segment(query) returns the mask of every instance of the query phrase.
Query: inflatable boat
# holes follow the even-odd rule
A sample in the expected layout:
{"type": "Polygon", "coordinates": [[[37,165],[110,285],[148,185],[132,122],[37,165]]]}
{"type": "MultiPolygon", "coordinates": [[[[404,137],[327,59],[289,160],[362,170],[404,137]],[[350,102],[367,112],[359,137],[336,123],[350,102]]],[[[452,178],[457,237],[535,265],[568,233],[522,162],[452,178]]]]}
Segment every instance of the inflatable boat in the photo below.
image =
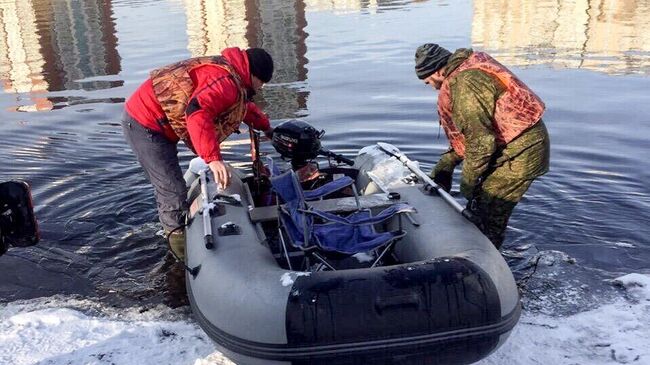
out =
{"type": "Polygon", "coordinates": [[[186,230],[187,289],[193,313],[199,324],[224,354],[238,364],[470,364],[487,356],[504,342],[520,317],[519,293],[510,269],[498,251],[478,229],[456,201],[436,185],[394,146],[382,143],[362,149],[353,161],[321,148],[322,133],[304,122],[292,120],[277,126],[271,142],[281,157],[292,161],[284,168],[272,160],[264,164],[258,155],[259,139],[252,131],[253,173],[247,174],[229,167],[233,180],[225,190],[219,189],[208,169],[193,160],[186,177],[192,202],[186,230]]]}

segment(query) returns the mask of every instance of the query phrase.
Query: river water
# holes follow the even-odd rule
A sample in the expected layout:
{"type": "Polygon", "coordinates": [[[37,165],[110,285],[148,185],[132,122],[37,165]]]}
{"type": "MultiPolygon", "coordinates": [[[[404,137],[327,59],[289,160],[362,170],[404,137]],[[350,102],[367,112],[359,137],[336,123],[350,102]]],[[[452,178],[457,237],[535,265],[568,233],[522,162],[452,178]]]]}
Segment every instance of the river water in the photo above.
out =
{"type": "MultiPolygon", "coordinates": [[[[299,117],[327,132],[322,142],[330,149],[351,156],[360,148],[378,141],[393,143],[428,171],[447,146],[435,112],[436,93],[415,78],[413,56],[417,45],[431,41],[451,49],[469,47],[487,51],[516,73],[545,100],[548,109],[544,117],[552,139],[551,172],[535,182],[513,214],[503,251],[522,287],[526,310],[565,314],[587,310],[618,292],[607,280],[631,272],[650,274],[650,161],[650,35],[650,1],[577,0],[560,2],[547,0],[423,1],[375,0],[0,0],[0,137],[0,180],[23,179],[31,184],[43,240],[36,247],[13,250],[0,259],[0,303],[59,294],[94,298],[109,305],[123,307],[172,301],[183,291],[178,279],[169,276],[152,190],[123,138],[119,121],[124,101],[147,76],[150,69],[189,57],[219,53],[225,46],[264,47],[274,56],[277,72],[258,99],[275,124],[287,118],[299,117]]],[[[245,168],[247,147],[244,137],[234,136],[223,147],[225,159],[245,168]]],[[[182,147],[181,158],[185,167],[192,154],[182,147]]]]}

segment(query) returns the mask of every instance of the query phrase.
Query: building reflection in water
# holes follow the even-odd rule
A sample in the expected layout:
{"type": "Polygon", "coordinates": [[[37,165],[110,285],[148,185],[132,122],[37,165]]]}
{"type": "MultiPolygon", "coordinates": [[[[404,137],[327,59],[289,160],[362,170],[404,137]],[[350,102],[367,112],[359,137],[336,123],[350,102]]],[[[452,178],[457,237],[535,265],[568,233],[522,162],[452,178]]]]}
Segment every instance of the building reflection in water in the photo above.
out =
{"type": "Polygon", "coordinates": [[[229,0],[225,1],[213,0],[183,0],[187,20],[188,48],[193,57],[218,54],[225,48],[233,46],[247,47],[246,30],[248,22],[246,18],[246,0],[229,0]]]}
{"type": "Polygon", "coordinates": [[[49,86],[48,81],[44,79],[45,61],[40,51],[40,46],[36,22],[36,16],[32,4],[27,0],[0,1],[0,79],[2,79],[4,91],[8,93],[29,93],[33,104],[32,108],[36,110],[48,110],[52,108],[52,104],[43,94],[47,91],[49,86]]]}
{"type": "Polygon", "coordinates": [[[427,0],[305,0],[306,7],[308,12],[323,11],[328,11],[336,13],[346,13],[366,10],[371,13],[375,12],[379,12],[383,10],[397,9],[402,8],[411,3],[422,2],[429,1],[427,0]]]}
{"type": "Polygon", "coordinates": [[[305,115],[308,93],[304,88],[303,82],[307,79],[306,37],[308,36],[304,29],[307,26],[304,1],[268,0],[251,0],[247,2],[251,5],[248,14],[250,21],[247,30],[247,37],[251,47],[261,47],[267,49],[274,59],[275,69],[273,83],[281,85],[264,88],[260,103],[272,118],[288,118],[305,115]]]}
{"type": "Polygon", "coordinates": [[[473,45],[491,51],[499,55],[499,61],[511,65],[551,64],[558,67],[587,69],[616,74],[629,73],[650,74],[650,34],[647,30],[650,26],[650,0],[575,0],[571,1],[531,0],[485,0],[474,2],[472,41],[473,45]]]}
{"type": "Polygon", "coordinates": [[[16,109],[23,111],[48,110],[56,107],[55,102],[45,96],[46,92],[77,89],[94,90],[120,86],[123,81],[112,81],[98,80],[84,81],[85,79],[118,74],[120,70],[120,58],[116,48],[117,42],[114,23],[111,0],[2,0],[0,4],[0,76],[5,92],[20,94],[27,93],[32,105],[22,105],[16,109]]]}
{"type": "Polygon", "coordinates": [[[352,12],[367,9],[373,10],[377,8],[377,0],[369,0],[365,1],[353,0],[304,0],[309,11],[322,11],[345,12],[352,12]]]}
{"type": "Polygon", "coordinates": [[[272,85],[266,87],[256,100],[273,119],[297,117],[304,114],[308,92],[302,89],[302,82],[306,80],[306,39],[307,35],[304,31],[306,24],[304,3],[300,0],[296,1],[276,0],[183,0],[187,19],[188,47],[193,57],[218,54],[225,48],[236,46],[241,48],[260,47],[267,49],[274,59],[275,69],[272,85]]]}
{"type": "Polygon", "coordinates": [[[188,48],[193,57],[218,54],[226,47],[261,47],[267,49],[273,56],[276,70],[271,85],[267,86],[256,100],[273,119],[305,116],[308,91],[304,89],[304,82],[307,78],[306,42],[308,35],[305,31],[307,24],[305,13],[315,11],[358,11],[364,9],[399,8],[412,1],[405,0],[220,0],[182,0],[187,18],[188,48]]]}

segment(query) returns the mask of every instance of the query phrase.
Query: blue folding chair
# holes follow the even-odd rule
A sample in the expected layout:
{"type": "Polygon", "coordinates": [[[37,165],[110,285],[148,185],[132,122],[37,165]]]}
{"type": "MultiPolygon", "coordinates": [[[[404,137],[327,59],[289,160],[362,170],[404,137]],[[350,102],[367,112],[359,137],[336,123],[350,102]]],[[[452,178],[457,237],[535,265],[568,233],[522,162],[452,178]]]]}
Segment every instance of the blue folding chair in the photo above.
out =
{"type": "Polygon", "coordinates": [[[375,232],[374,225],[385,221],[400,213],[415,212],[414,208],[404,203],[398,203],[388,207],[373,217],[370,211],[360,209],[345,217],[311,208],[306,201],[319,199],[349,186],[354,187],[354,182],[352,178],[345,176],[324,185],[315,190],[307,191],[303,190],[294,171],[289,171],[272,177],[271,182],[274,190],[285,203],[279,206],[279,233],[289,267],[291,266],[282,227],[286,233],[289,243],[293,246],[312,255],[323,264],[334,271],[334,267],[320,254],[334,253],[346,255],[350,255],[362,252],[367,252],[383,247],[382,251],[376,258],[371,267],[375,266],[396,241],[403,237],[405,233],[401,228],[401,217],[399,230],[392,232],[375,232]]]}

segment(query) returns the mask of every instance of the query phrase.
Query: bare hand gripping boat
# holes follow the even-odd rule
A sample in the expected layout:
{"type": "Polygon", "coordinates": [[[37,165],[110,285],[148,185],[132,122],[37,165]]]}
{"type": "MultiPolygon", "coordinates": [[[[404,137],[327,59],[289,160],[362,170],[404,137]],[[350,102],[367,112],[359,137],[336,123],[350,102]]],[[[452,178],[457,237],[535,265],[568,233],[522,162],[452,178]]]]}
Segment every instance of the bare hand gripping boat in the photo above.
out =
{"type": "Polygon", "coordinates": [[[233,179],[228,189],[218,190],[209,170],[192,168],[186,175],[193,202],[186,229],[187,241],[186,255],[188,296],[197,321],[224,354],[239,364],[468,364],[484,358],[503,343],[517,322],[520,314],[519,294],[511,272],[503,258],[490,242],[462,213],[462,208],[394,147],[386,144],[362,149],[353,161],[320,148],[321,133],[304,122],[288,121],[276,127],[272,144],[281,155],[292,160],[292,167],[282,172],[272,162],[264,168],[254,147],[253,175],[245,175],[231,168],[233,179]],[[328,162],[318,167],[313,161],[318,154],[328,156],[328,162]]]}

